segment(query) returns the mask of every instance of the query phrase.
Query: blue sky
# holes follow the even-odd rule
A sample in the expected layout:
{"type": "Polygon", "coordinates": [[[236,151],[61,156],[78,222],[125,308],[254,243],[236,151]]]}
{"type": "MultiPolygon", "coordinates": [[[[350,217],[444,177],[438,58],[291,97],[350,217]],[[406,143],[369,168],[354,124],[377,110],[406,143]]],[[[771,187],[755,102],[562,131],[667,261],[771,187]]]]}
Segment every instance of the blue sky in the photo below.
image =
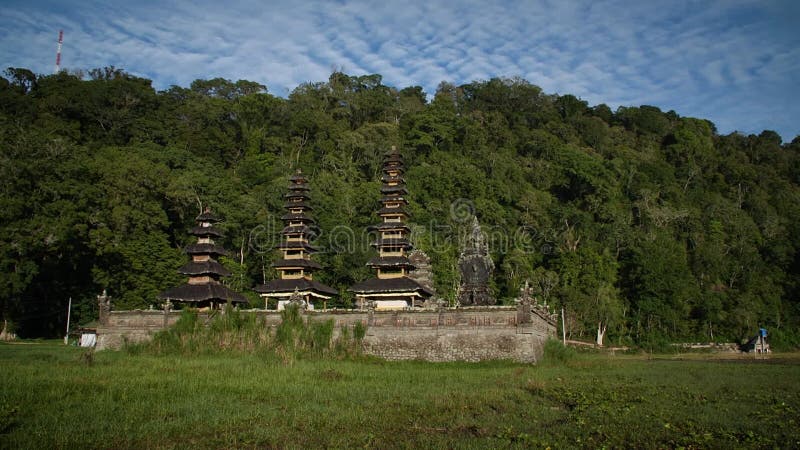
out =
{"type": "Polygon", "coordinates": [[[419,84],[431,95],[442,80],[458,84],[495,77],[521,77],[551,93],[576,95],[592,104],[605,103],[612,107],[648,104],[683,115],[713,120],[720,133],[775,130],[788,142],[800,133],[800,3],[796,0],[713,0],[475,1],[406,0],[402,1],[218,1],[73,1],[5,0],[0,8],[0,67],[26,67],[38,73],[53,73],[58,29],[64,29],[62,68],[87,69],[112,65],[151,79],[159,90],[174,84],[187,87],[195,78],[247,79],[265,84],[272,94],[284,96],[303,81],[325,81],[334,68],[352,74],[381,73],[386,84],[400,88],[419,84]]]}

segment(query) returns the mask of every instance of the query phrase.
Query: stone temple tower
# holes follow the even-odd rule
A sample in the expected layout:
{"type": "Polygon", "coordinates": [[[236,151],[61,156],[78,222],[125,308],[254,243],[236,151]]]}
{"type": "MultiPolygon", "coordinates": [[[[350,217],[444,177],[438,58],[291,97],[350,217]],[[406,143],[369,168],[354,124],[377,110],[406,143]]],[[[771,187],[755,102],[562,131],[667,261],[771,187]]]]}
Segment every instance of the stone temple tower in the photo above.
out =
{"type": "Polygon", "coordinates": [[[458,264],[461,277],[461,282],[458,292],[458,302],[463,306],[492,305],[496,303],[496,299],[492,297],[489,288],[489,281],[494,269],[494,263],[489,255],[489,251],[485,236],[481,230],[477,217],[474,217],[472,227],[459,258],[458,264]]]}

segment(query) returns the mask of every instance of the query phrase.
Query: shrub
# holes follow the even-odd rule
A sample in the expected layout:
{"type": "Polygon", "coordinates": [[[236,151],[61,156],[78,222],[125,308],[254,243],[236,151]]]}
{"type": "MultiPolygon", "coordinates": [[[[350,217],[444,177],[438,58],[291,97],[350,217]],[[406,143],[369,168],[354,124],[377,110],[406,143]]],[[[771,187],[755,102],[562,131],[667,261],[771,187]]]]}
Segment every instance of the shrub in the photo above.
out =
{"type": "Polygon", "coordinates": [[[772,351],[792,351],[800,349],[800,333],[784,328],[777,328],[769,330],[768,340],[772,351]]]}
{"type": "Polygon", "coordinates": [[[355,340],[360,344],[363,340],[366,334],[366,325],[359,321],[353,327],[353,335],[355,340]]]}
{"type": "Polygon", "coordinates": [[[334,324],[333,320],[327,320],[326,322],[314,323],[310,326],[310,338],[306,344],[313,355],[314,354],[320,356],[325,354],[330,347],[333,333],[334,324]]]}
{"type": "Polygon", "coordinates": [[[552,364],[563,364],[572,360],[577,356],[577,352],[572,348],[565,346],[561,341],[554,339],[550,339],[545,343],[543,355],[543,361],[552,364]]]}
{"type": "Polygon", "coordinates": [[[179,335],[192,335],[198,328],[198,322],[197,311],[194,309],[184,309],[175,324],[172,328],[172,331],[179,335]]]}
{"type": "Polygon", "coordinates": [[[680,351],[679,347],[673,345],[667,337],[658,333],[653,333],[645,336],[644,339],[639,342],[639,348],[648,353],[676,353],[680,351]]]}
{"type": "Polygon", "coordinates": [[[275,345],[286,350],[294,350],[299,344],[300,340],[305,328],[305,324],[300,314],[298,305],[287,305],[281,313],[281,323],[277,326],[275,336],[275,345]]]}

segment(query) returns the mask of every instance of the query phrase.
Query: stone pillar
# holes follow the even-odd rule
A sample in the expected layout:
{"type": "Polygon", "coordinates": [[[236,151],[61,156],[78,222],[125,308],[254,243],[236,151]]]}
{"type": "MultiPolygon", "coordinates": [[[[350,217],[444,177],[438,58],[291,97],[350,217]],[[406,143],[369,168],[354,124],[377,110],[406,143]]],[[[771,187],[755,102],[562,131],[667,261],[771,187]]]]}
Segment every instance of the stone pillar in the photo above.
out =
{"type": "Polygon", "coordinates": [[[516,299],[517,307],[517,324],[519,325],[531,323],[531,303],[532,305],[531,289],[527,280],[526,281],[524,287],[520,289],[520,297],[516,299]]]}
{"type": "Polygon", "coordinates": [[[531,308],[530,304],[521,303],[517,305],[517,323],[521,325],[522,324],[526,324],[531,323],[531,308]]]}
{"type": "Polygon", "coordinates": [[[166,300],[162,305],[163,311],[164,311],[163,320],[163,328],[165,328],[166,329],[169,325],[169,314],[172,309],[173,305],[170,300],[166,300]]]}
{"type": "Polygon", "coordinates": [[[370,328],[375,325],[374,324],[374,314],[376,307],[376,302],[371,300],[367,302],[366,303],[367,312],[368,316],[367,323],[368,328],[370,328]]]}
{"type": "Polygon", "coordinates": [[[108,326],[109,322],[109,318],[111,307],[110,298],[107,294],[105,288],[101,295],[97,295],[97,299],[99,311],[99,323],[104,326],[108,326]]]}

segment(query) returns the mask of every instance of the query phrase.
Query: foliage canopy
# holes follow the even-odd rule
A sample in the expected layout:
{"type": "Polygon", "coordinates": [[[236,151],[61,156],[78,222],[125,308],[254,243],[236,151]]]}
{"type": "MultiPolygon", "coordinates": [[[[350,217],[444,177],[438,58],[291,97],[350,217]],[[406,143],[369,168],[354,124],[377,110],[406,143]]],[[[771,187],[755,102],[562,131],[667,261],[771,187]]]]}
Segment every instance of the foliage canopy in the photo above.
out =
{"type": "Polygon", "coordinates": [[[613,342],[640,342],[653,339],[739,340],[764,325],[789,342],[797,338],[800,259],[800,139],[783,144],[776,133],[718,135],[710,121],[686,117],[651,106],[611,108],[591,105],[571,95],[549,95],[523,79],[494,79],[457,86],[443,82],[428,102],[420,86],[397,89],[383,84],[380,74],[353,76],[335,71],[327,81],[300,85],[286,98],[274,97],[260,83],[215,78],[157,92],[148,81],[112,67],[90,71],[89,79],[66,73],[39,77],[27,69],[9,68],[0,83],[0,314],[15,323],[21,336],[54,336],[62,333],[68,297],[77,305],[74,315],[84,322],[93,319],[96,294],[106,288],[119,309],[151,306],[157,292],[182,281],[174,270],[182,264],[193,218],[208,204],[224,219],[232,287],[244,291],[274,275],[269,268],[280,229],[281,201],[288,174],[298,166],[310,175],[319,229],[319,280],[342,291],[338,306],[350,305],[347,286],[368,276],[369,240],[364,227],[375,222],[382,153],[395,144],[405,153],[415,244],[431,255],[436,286],[443,297],[453,298],[459,242],[468,225],[454,204],[477,214],[487,232],[496,266],[492,288],[507,303],[527,279],[551,305],[566,308],[571,337],[590,337],[604,323],[613,342]]]}

